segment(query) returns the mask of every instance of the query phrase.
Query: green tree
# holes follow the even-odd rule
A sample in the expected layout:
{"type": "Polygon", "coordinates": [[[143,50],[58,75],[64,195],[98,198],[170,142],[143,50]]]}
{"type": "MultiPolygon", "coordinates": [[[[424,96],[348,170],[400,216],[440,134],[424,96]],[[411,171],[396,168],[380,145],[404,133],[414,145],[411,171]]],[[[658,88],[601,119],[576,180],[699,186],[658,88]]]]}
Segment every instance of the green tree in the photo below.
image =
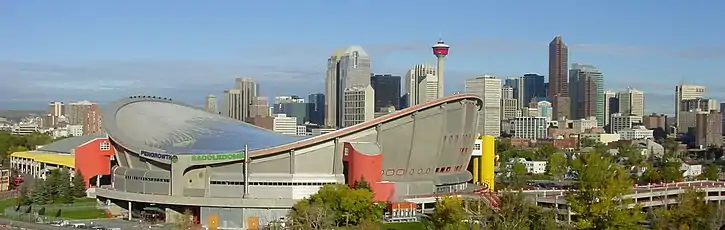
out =
{"type": "Polygon", "coordinates": [[[664,150],[664,158],[673,158],[671,157],[678,158],[679,156],[679,149],[678,151],[679,144],[674,138],[668,137],[666,137],[663,144],[664,150]]]}
{"type": "Polygon", "coordinates": [[[31,195],[29,190],[28,187],[27,183],[25,184],[21,184],[19,188],[18,189],[18,204],[21,205],[28,205],[32,203],[32,201],[30,195],[31,195]]]}
{"type": "Polygon", "coordinates": [[[9,155],[16,152],[21,152],[28,151],[28,148],[24,146],[20,146],[14,145],[16,146],[12,146],[6,150],[7,154],[9,155]]]}
{"type": "Polygon", "coordinates": [[[660,174],[662,177],[663,182],[668,182],[679,181],[683,179],[682,173],[680,169],[682,163],[677,160],[671,159],[664,163],[660,169],[660,174]]]}
{"type": "Polygon", "coordinates": [[[334,220],[335,225],[342,226],[350,226],[372,221],[375,222],[379,221],[382,216],[383,209],[374,203],[373,198],[373,193],[365,189],[352,189],[345,185],[325,185],[317,193],[299,202],[294,206],[290,216],[293,222],[299,221],[307,226],[323,226],[325,222],[329,218],[334,220]]]}
{"type": "Polygon", "coordinates": [[[640,149],[629,143],[621,143],[618,147],[618,156],[621,158],[626,159],[626,161],[624,161],[625,165],[630,167],[635,166],[633,167],[638,167],[643,165],[646,159],[642,154],[640,149]]]}
{"type": "Polygon", "coordinates": [[[514,148],[509,138],[501,138],[495,142],[496,144],[496,151],[499,152],[504,152],[509,150],[514,149],[514,148]]]}
{"type": "Polygon", "coordinates": [[[520,189],[526,187],[527,183],[527,170],[524,164],[519,162],[515,162],[507,168],[505,173],[506,175],[505,183],[507,188],[512,189],[520,189]]]}
{"type": "Polygon", "coordinates": [[[58,199],[58,195],[60,191],[61,177],[61,173],[59,169],[55,169],[51,170],[49,175],[46,176],[45,182],[44,186],[49,190],[48,195],[49,193],[49,198],[51,202],[56,202],[58,199]]]}
{"type": "Polygon", "coordinates": [[[591,138],[581,138],[579,141],[579,148],[592,147],[594,147],[597,142],[595,139],[591,138]]]}
{"type": "Polygon", "coordinates": [[[550,211],[545,211],[534,203],[527,200],[522,192],[515,193],[509,192],[501,194],[498,208],[490,212],[489,222],[480,227],[493,230],[527,230],[531,229],[536,230],[540,230],[557,229],[558,227],[555,218],[555,213],[550,211]]]}
{"type": "Polygon", "coordinates": [[[436,230],[454,230],[460,227],[462,222],[466,217],[466,212],[463,206],[461,198],[454,196],[443,196],[438,199],[435,205],[434,211],[430,216],[431,221],[436,230]]]}
{"type": "Polygon", "coordinates": [[[523,158],[529,160],[533,160],[535,159],[534,152],[529,150],[517,149],[511,149],[504,152],[500,152],[499,157],[499,162],[508,163],[511,159],[518,158],[523,158]]]}
{"type": "Polygon", "coordinates": [[[711,163],[707,165],[704,172],[700,175],[700,179],[711,180],[719,180],[720,166],[714,163],[711,163]]]}
{"type": "Polygon", "coordinates": [[[593,151],[599,152],[601,154],[606,154],[608,153],[610,149],[606,144],[599,142],[598,142],[593,145],[595,146],[592,146],[593,151]]]}
{"type": "Polygon", "coordinates": [[[356,181],[353,187],[356,189],[362,189],[367,190],[371,192],[372,192],[372,190],[369,183],[366,181],[364,177],[361,177],[360,180],[356,181]]]}
{"type": "Polygon", "coordinates": [[[51,193],[51,189],[47,186],[47,182],[43,180],[36,180],[34,186],[33,184],[32,190],[30,195],[30,199],[32,203],[38,205],[42,205],[52,203],[52,200],[50,196],[51,193]]]}
{"type": "Polygon", "coordinates": [[[0,161],[2,164],[3,165],[8,165],[9,161],[9,157],[12,153],[19,152],[24,152],[29,150],[24,146],[11,146],[6,150],[5,150],[4,154],[0,155],[0,161]]]}
{"type": "Polygon", "coordinates": [[[60,170],[60,174],[56,193],[56,202],[61,203],[72,203],[74,199],[71,184],[71,179],[70,172],[67,170],[60,170]]]}
{"type": "Polygon", "coordinates": [[[538,160],[542,161],[546,160],[552,155],[558,152],[559,150],[557,147],[552,144],[547,143],[539,147],[535,152],[535,159],[532,160],[538,160]]]}
{"type": "Polygon", "coordinates": [[[669,209],[663,209],[656,211],[654,216],[651,220],[653,224],[653,229],[710,229],[710,217],[715,209],[712,205],[706,205],[705,194],[693,189],[689,189],[678,197],[678,204],[669,209]]]}
{"type": "Polygon", "coordinates": [[[71,195],[76,198],[81,198],[86,197],[86,189],[84,176],[80,170],[76,170],[75,174],[72,179],[71,186],[71,195]]]}
{"type": "Polygon", "coordinates": [[[632,189],[632,182],[627,171],[612,162],[612,157],[603,155],[596,151],[593,151],[582,155],[572,162],[572,170],[579,176],[579,189],[569,192],[566,198],[571,208],[572,212],[577,213],[578,217],[575,224],[578,229],[642,229],[638,222],[645,218],[637,209],[629,209],[628,205],[634,202],[630,199],[624,199],[624,196],[630,193],[632,189]]]}
{"type": "Polygon", "coordinates": [[[333,210],[325,204],[318,202],[313,203],[309,200],[305,199],[295,204],[290,213],[291,225],[292,223],[292,229],[307,230],[314,230],[333,229],[336,225],[335,223],[336,217],[333,210]]]}
{"type": "Polygon", "coordinates": [[[642,183],[658,183],[662,181],[662,177],[660,173],[657,168],[648,163],[645,163],[642,167],[645,169],[644,173],[640,176],[639,181],[642,183]]]}
{"type": "Polygon", "coordinates": [[[557,180],[561,181],[565,176],[567,172],[568,168],[568,164],[566,156],[562,154],[552,154],[548,156],[546,168],[546,173],[551,176],[556,180],[557,180]]]}
{"type": "Polygon", "coordinates": [[[24,146],[29,149],[31,150],[35,150],[38,146],[43,145],[49,144],[49,143],[53,142],[52,137],[46,134],[35,132],[24,136],[24,146]]]}

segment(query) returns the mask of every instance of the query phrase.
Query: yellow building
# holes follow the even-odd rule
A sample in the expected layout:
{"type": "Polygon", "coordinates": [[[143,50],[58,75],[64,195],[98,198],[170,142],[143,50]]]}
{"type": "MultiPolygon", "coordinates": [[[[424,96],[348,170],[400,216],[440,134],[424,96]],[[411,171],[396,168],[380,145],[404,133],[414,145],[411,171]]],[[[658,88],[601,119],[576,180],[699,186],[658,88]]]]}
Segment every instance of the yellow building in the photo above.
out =
{"type": "Polygon", "coordinates": [[[474,145],[469,169],[473,176],[473,183],[487,186],[492,191],[494,190],[495,182],[495,138],[492,136],[482,136],[475,141],[474,145]]]}
{"type": "Polygon", "coordinates": [[[24,152],[15,152],[10,155],[10,159],[11,167],[21,173],[32,175],[33,177],[40,178],[45,178],[45,174],[49,171],[55,169],[65,169],[72,172],[75,168],[75,159],[74,155],[68,154],[50,153],[39,151],[26,151],[24,152]]]}

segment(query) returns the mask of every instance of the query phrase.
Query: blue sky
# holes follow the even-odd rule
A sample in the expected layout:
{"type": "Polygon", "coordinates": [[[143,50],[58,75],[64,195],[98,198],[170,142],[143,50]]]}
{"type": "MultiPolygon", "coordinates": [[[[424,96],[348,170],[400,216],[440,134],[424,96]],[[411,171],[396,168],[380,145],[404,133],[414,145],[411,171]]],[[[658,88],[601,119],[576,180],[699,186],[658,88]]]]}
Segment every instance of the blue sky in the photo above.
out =
{"type": "Polygon", "coordinates": [[[506,77],[532,72],[548,75],[547,44],[556,35],[561,35],[570,48],[570,62],[597,65],[604,74],[607,88],[618,90],[631,86],[644,90],[648,95],[647,110],[670,112],[674,84],[684,82],[708,85],[712,97],[725,99],[723,76],[725,72],[725,32],[722,28],[724,1],[691,0],[628,1],[622,0],[598,1],[561,0],[557,1],[459,1],[305,0],[233,1],[149,0],[103,1],[82,0],[66,1],[39,0],[35,1],[0,1],[0,106],[42,108],[46,101],[88,99],[104,102],[132,94],[156,94],[200,104],[206,94],[218,94],[224,89],[232,86],[234,77],[251,76],[260,81],[263,95],[297,94],[302,95],[322,91],[326,59],[335,48],[360,44],[371,55],[374,73],[403,74],[413,64],[435,61],[429,49],[441,33],[452,49],[447,61],[447,93],[462,90],[463,80],[485,73],[506,77]]]}

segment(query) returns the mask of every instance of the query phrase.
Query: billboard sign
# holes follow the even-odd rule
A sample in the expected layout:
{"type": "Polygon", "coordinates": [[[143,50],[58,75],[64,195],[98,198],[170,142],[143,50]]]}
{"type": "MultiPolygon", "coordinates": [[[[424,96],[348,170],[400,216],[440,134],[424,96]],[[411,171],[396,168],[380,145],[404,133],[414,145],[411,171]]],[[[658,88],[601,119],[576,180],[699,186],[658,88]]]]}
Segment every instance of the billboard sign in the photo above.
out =
{"type": "Polygon", "coordinates": [[[153,153],[154,152],[141,151],[140,154],[141,155],[145,157],[147,157],[159,159],[166,160],[170,160],[174,157],[173,156],[169,154],[153,153]]]}
{"type": "Polygon", "coordinates": [[[243,153],[226,153],[222,154],[215,154],[199,155],[195,155],[191,157],[192,161],[210,161],[231,160],[241,160],[245,158],[245,154],[243,153]]]}

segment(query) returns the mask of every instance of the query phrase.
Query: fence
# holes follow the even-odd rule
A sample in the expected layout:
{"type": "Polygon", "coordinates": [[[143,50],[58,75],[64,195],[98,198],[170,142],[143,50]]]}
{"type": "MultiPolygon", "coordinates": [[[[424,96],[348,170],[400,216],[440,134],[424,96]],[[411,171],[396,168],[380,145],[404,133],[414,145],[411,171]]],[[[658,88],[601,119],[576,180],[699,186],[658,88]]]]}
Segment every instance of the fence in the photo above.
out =
{"type": "Polygon", "coordinates": [[[42,223],[46,223],[54,221],[61,220],[60,215],[64,211],[81,210],[91,208],[100,208],[98,204],[55,204],[53,205],[36,205],[8,207],[4,211],[4,217],[10,219],[27,222],[42,223]],[[42,211],[44,213],[38,213],[42,211]]]}

